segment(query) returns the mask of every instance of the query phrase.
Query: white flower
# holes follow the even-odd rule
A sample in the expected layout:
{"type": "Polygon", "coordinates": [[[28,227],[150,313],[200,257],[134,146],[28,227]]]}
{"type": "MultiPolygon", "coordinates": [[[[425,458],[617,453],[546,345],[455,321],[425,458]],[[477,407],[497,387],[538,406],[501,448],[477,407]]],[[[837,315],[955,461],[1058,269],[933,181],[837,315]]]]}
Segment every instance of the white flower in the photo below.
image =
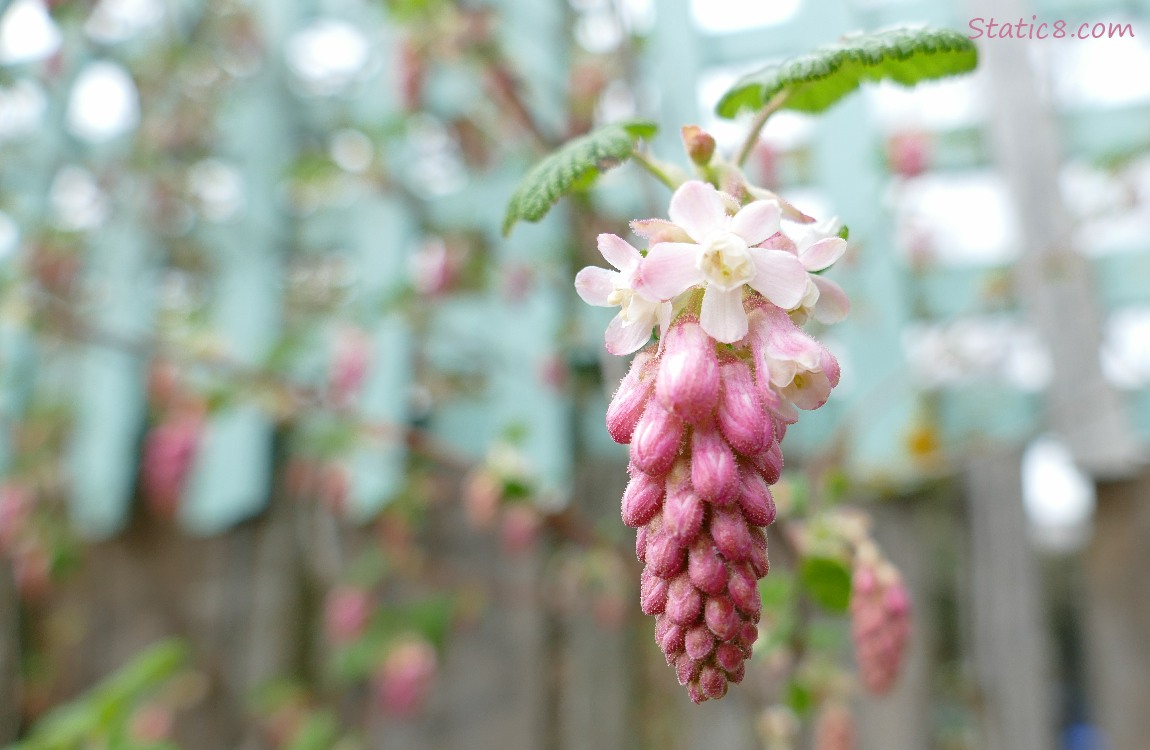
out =
{"type": "Polygon", "coordinates": [[[662,242],[652,246],[639,271],[635,288],[653,298],[669,300],[698,284],[705,287],[699,322],[708,335],[721,342],[732,343],[744,338],[747,331],[747,316],[743,306],[744,286],[748,285],[775,304],[785,309],[793,308],[801,302],[806,286],[807,273],[796,256],[787,251],[755,247],[779,231],[780,209],[776,201],[755,201],[740,209],[732,216],[727,213],[727,201],[712,185],[698,181],[689,181],[678,188],[671,199],[669,214],[671,221],[685,232],[692,242],[662,242]]]}
{"type": "Polygon", "coordinates": [[[655,325],[665,332],[670,322],[672,304],[651,297],[635,289],[634,283],[642,258],[640,252],[620,237],[612,234],[601,234],[598,238],[598,248],[603,256],[618,272],[596,267],[586,267],[577,274],[574,284],[578,293],[587,304],[607,307],[620,306],[620,311],[608,326],[605,335],[606,348],[611,354],[624,355],[636,351],[646,344],[655,325]]]}

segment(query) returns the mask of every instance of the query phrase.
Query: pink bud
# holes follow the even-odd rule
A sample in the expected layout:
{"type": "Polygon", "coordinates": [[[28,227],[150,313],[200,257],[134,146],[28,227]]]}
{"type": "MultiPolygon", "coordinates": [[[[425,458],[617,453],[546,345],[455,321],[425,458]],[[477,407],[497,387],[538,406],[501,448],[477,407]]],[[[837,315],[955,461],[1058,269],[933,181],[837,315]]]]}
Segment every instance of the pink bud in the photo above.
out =
{"type": "Polygon", "coordinates": [[[708,699],[702,688],[696,680],[686,685],[688,693],[688,696],[693,703],[697,705],[703,703],[708,699]]]}
{"type": "Polygon", "coordinates": [[[647,524],[659,511],[662,506],[664,483],[651,477],[643,472],[636,470],[633,474],[627,486],[622,499],[621,513],[623,522],[630,527],[636,528],[647,524]]]}
{"type": "Polygon", "coordinates": [[[712,514],[710,527],[711,535],[718,549],[728,561],[735,561],[744,560],[750,557],[752,553],[753,542],[745,519],[738,508],[715,508],[712,514]]]}
{"type": "Polygon", "coordinates": [[[637,529],[635,548],[636,558],[641,562],[646,562],[646,555],[648,536],[648,526],[643,526],[637,529]]]}
{"type": "Polygon", "coordinates": [[[668,588],[665,613],[673,622],[682,625],[688,625],[695,621],[701,611],[702,599],[699,591],[695,589],[686,575],[680,575],[673,579],[668,588]]]}
{"type": "Polygon", "coordinates": [[[671,579],[683,569],[685,562],[685,549],[681,542],[666,533],[649,535],[646,553],[646,561],[652,572],[661,577],[671,579]]]}
{"type": "Polygon", "coordinates": [[[690,658],[688,654],[684,653],[677,658],[675,663],[676,675],[680,685],[685,685],[697,679],[700,669],[700,665],[698,661],[690,658]]]}
{"type": "Polygon", "coordinates": [[[608,407],[606,414],[607,429],[613,440],[621,444],[630,443],[637,424],[649,399],[653,384],[651,378],[652,355],[647,352],[641,352],[635,356],[627,374],[621,382],[608,407]]]}
{"type": "Polygon", "coordinates": [[[631,458],[636,467],[647,474],[658,477],[668,472],[678,454],[684,431],[684,424],[680,418],[665,409],[654,400],[650,400],[634,431],[631,447],[631,458]]]}
{"type": "Polygon", "coordinates": [[[715,640],[708,628],[703,625],[697,625],[687,631],[685,639],[685,653],[694,660],[700,662],[708,657],[715,645],[715,640]]]}
{"type": "Polygon", "coordinates": [[[762,528],[752,527],[750,531],[753,543],[751,557],[748,559],[752,569],[757,577],[761,578],[766,576],[769,571],[769,562],[766,535],[762,528]]]}
{"type": "Polygon", "coordinates": [[[697,126],[693,125],[682,126],[681,135],[685,150],[693,163],[699,166],[705,166],[710,163],[716,147],[715,138],[697,126]]]}
{"type": "Polygon", "coordinates": [[[759,637],[759,633],[757,625],[751,622],[744,622],[740,629],[740,633],[735,642],[740,648],[744,654],[746,658],[750,658],[752,654],[752,647],[759,637]]]}
{"type": "Polygon", "coordinates": [[[727,680],[726,676],[722,671],[711,665],[706,665],[701,671],[699,678],[699,682],[704,694],[707,698],[716,699],[723,697],[727,691],[727,680]]]}
{"type": "Polygon", "coordinates": [[[765,450],[774,439],[774,427],[771,419],[765,411],[755,386],[750,367],[740,359],[722,364],[721,370],[721,389],[717,412],[717,421],[722,434],[734,449],[746,456],[755,455],[765,450]]]}
{"type": "Polygon", "coordinates": [[[746,668],[746,664],[744,663],[738,666],[735,670],[728,672],[728,682],[732,684],[737,684],[741,683],[745,676],[746,668]]]}
{"type": "Polygon", "coordinates": [[[714,408],[719,394],[720,376],[714,342],[693,319],[689,318],[671,328],[667,335],[664,353],[661,360],[655,388],[658,399],[667,410],[671,411],[693,424],[707,417],[714,408]]]}
{"type": "Polygon", "coordinates": [[[728,586],[728,592],[732,602],[740,611],[751,616],[756,620],[761,610],[761,601],[756,578],[752,570],[747,565],[733,565],[731,571],[728,586]]]}
{"type": "Polygon", "coordinates": [[[757,526],[768,526],[775,520],[776,510],[770,489],[764,477],[755,470],[744,467],[740,474],[741,480],[741,491],[738,498],[738,503],[748,523],[757,526]]]}
{"type": "Polygon", "coordinates": [[[738,488],[738,468],[733,453],[720,432],[712,424],[705,427],[701,425],[693,431],[691,446],[691,479],[697,493],[703,499],[719,505],[729,503],[734,498],[738,488]]]}
{"type": "MultiPolygon", "coordinates": [[[[783,466],[783,456],[780,443],[775,441],[767,450],[752,457],[752,463],[769,486],[778,482],[783,466]]],[[[782,424],[780,421],[775,424],[782,424]]]]}
{"type": "Polygon", "coordinates": [[[731,643],[723,643],[718,646],[715,655],[715,662],[728,673],[732,673],[738,669],[743,665],[745,659],[740,649],[735,645],[731,643]]]}
{"type": "Polygon", "coordinates": [[[734,638],[738,631],[741,621],[730,599],[724,596],[708,598],[704,611],[704,616],[707,627],[723,642],[734,638]]]}
{"type": "Polygon", "coordinates": [[[714,595],[720,593],[726,588],[728,573],[725,563],[708,537],[704,536],[694,542],[689,552],[688,571],[691,580],[695,587],[706,593],[714,595]]]}
{"type": "Polygon", "coordinates": [[[680,625],[672,621],[664,615],[656,617],[656,641],[661,649],[673,663],[673,657],[684,650],[686,630],[680,625]]]}
{"type": "Polygon", "coordinates": [[[702,528],[704,513],[703,503],[691,489],[690,482],[685,482],[669,489],[663,515],[665,532],[673,536],[684,544],[691,542],[698,535],[702,528]]]}
{"type": "Polygon", "coordinates": [[[650,570],[645,568],[641,577],[641,608],[644,614],[655,615],[663,613],[667,602],[668,586],[667,581],[653,574],[650,570]]]}

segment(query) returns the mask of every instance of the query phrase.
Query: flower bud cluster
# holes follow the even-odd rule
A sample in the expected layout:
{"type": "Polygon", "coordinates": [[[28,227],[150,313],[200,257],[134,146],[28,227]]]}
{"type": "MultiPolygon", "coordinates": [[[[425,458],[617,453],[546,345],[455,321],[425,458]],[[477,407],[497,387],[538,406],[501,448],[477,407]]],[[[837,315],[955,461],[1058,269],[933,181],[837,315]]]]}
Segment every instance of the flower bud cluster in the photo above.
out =
{"type": "MultiPolygon", "coordinates": [[[[691,314],[679,317],[669,330],[661,353],[649,348],[637,356],[607,411],[608,430],[615,440],[630,444],[630,481],[622,499],[622,520],[638,529],[636,553],[644,563],[640,600],[644,613],[656,616],[656,640],[694,702],[723,697],[729,683],[741,681],[758,632],[761,604],[757,581],[769,572],[765,527],[774,521],[775,509],[770,487],[779,479],[783,461],[779,442],[794,414],[788,398],[772,381],[774,371],[797,365],[785,357],[801,352],[808,341],[780,310],[760,301],[750,315],[751,331],[745,344],[719,349],[691,314]]],[[[828,389],[837,381],[837,364],[819,345],[810,358],[828,389]]]]}
{"type": "Polygon", "coordinates": [[[873,694],[884,694],[892,688],[899,674],[907,646],[911,613],[909,594],[896,568],[878,555],[877,549],[867,545],[860,550],[853,575],[851,602],[851,626],[860,676],[866,689],[873,694]]]}
{"type": "MultiPolygon", "coordinates": [[[[702,181],[687,181],[672,195],[669,218],[633,222],[632,229],[650,243],[646,255],[615,235],[599,235],[599,250],[617,271],[587,267],[576,277],[576,289],[588,304],[620,308],[606,331],[607,350],[618,355],[639,351],[607,410],[607,429],[613,440],[630,446],[630,480],[622,500],[622,521],[637,529],[636,554],[642,562],[641,608],[656,619],[656,641],[695,703],[724,696],[730,683],[741,682],[757,635],[762,605],[757,582],[768,572],[766,528],[776,517],[770,486],[778,481],[784,461],[780,444],[799,411],[820,408],[839,381],[839,365],[828,350],[798,326],[810,316],[828,324],[844,317],[849,306],[841,289],[817,274],[839,259],[846,248],[833,222],[787,237],[779,221],[790,216],[774,194],[734,196],[702,181]],[[662,341],[643,348],[657,326],[662,341]]],[[[714,143],[699,129],[684,129],[684,140],[695,163],[710,163],[714,143]]]]}

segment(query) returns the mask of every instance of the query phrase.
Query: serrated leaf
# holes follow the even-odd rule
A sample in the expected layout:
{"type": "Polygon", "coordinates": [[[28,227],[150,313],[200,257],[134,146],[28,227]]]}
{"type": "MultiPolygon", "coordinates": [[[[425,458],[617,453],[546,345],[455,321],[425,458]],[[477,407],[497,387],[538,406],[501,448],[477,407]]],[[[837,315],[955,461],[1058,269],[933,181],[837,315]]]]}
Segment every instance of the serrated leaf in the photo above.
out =
{"type": "Polygon", "coordinates": [[[938,29],[896,29],[868,34],[849,35],[837,43],[821,47],[808,54],[786,60],[740,78],[720,99],[715,111],[722,117],[732,118],[744,111],[757,111],[780,92],[788,91],[783,108],[808,113],[822,112],[859,87],[861,83],[889,80],[908,87],[919,82],[970,72],[977,66],[977,49],[970,39],[957,31],[938,29]]]}
{"type": "Polygon", "coordinates": [[[504,236],[520,220],[535,222],[543,218],[558,200],[578,187],[585,188],[599,174],[626,161],[631,155],[637,140],[651,137],[657,130],[657,126],[650,122],[633,121],[609,125],[569,142],[534,166],[522,179],[510,199],[503,227],[504,236]]]}
{"type": "Polygon", "coordinates": [[[804,588],[813,600],[822,607],[832,612],[845,612],[849,606],[851,589],[851,576],[847,566],[840,560],[829,557],[808,557],[803,560],[800,570],[800,579],[804,588]]]}

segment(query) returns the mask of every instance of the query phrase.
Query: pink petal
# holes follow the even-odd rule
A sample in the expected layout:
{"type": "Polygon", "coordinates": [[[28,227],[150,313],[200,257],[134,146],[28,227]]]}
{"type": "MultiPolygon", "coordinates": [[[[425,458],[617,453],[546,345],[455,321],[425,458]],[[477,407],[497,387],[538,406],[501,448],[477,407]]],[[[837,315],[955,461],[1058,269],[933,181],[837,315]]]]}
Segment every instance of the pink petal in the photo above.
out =
{"type": "Polygon", "coordinates": [[[730,229],[736,234],[743,238],[749,246],[757,245],[778,232],[780,224],[780,210],[778,204],[773,201],[756,201],[740,209],[731,222],[730,229]]]}
{"type": "Polygon", "coordinates": [[[628,324],[623,323],[621,315],[617,315],[610,323],[605,333],[605,342],[607,351],[613,355],[622,356],[637,351],[651,338],[651,326],[639,321],[634,321],[628,324]]]}
{"type": "Polygon", "coordinates": [[[667,220],[653,218],[644,220],[635,220],[630,223],[630,227],[635,234],[648,240],[649,246],[663,242],[690,242],[691,238],[684,229],[667,220]]]}
{"type": "Polygon", "coordinates": [[[641,264],[634,280],[634,288],[646,296],[660,300],[669,300],[702,280],[702,272],[696,267],[695,259],[699,249],[697,245],[684,243],[660,243],[651,248],[641,264]]]}
{"type": "Polygon", "coordinates": [[[749,281],[750,286],[776,305],[784,309],[792,309],[799,304],[806,290],[807,272],[797,257],[785,251],[777,250],[766,250],[754,248],[751,252],[756,268],[756,276],[749,281]]]}
{"type": "Polygon", "coordinates": [[[725,291],[710,285],[704,294],[700,315],[700,325],[711,337],[722,343],[733,343],[740,340],[746,335],[748,326],[746,313],[743,307],[743,291],[741,287],[734,290],[725,291]]]}
{"type": "Polygon", "coordinates": [[[640,252],[624,240],[616,235],[604,233],[598,236],[598,248],[603,257],[616,268],[625,273],[637,266],[642,259],[640,252]]]}
{"type": "Polygon", "coordinates": [[[609,307],[613,305],[607,301],[609,296],[615,289],[615,280],[620,274],[602,268],[590,266],[583,269],[578,273],[575,279],[575,288],[581,299],[589,305],[609,307]]]}
{"type": "Polygon", "coordinates": [[[839,259],[845,251],[847,246],[846,241],[838,237],[829,237],[821,240],[802,250],[799,255],[804,267],[809,271],[818,271],[827,268],[839,259]]]}
{"type": "Polygon", "coordinates": [[[726,209],[718,191],[710,184],[695,180],[686,182],[675,191],[669,206],[669,214],[671,221],[684,229],[695,241],[701,241],[711,232],[725,228],[727,221],[726,209]]]}
{"type": "Polygon", "coordinates": [[[849,300],[843,289],[834,281],[818,276],[812,276],[812,281],[819,290],[819,298],[815,306],[813,313],[814,318],[821,323],[828,324],[836,323],[844,319],[849,312],[850,306],[849,300]]]}

